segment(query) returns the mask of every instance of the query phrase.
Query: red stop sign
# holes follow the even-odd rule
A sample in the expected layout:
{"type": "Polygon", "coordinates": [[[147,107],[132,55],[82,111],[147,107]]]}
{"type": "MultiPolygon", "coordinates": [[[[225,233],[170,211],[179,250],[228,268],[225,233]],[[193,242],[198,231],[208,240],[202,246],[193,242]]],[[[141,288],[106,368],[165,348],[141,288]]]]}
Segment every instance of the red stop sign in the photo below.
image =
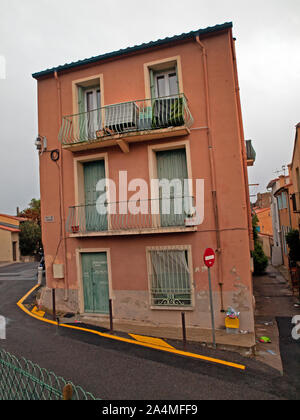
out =
{"type": "Polygon", "coordinates": [[[204,258],[204,262],[207,267],[212,267],[214,265],[215,259],[215,253],[213,249],[211,248],[207,248],[204,253],[203,260],[204,258]]]}

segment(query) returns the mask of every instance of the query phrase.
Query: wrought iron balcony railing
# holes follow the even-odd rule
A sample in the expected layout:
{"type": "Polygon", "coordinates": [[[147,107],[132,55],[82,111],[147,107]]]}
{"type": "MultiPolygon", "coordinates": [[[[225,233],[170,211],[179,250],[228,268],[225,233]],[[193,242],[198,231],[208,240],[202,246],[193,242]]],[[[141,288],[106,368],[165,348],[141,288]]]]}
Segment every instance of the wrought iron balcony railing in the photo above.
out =
{"type": "Polygon", "coordinates": [[[59,140],[65,145],[70,145],[87,142],[93,142],[116,135],[121,135],[128,136],[132,133],[142,133],[165,128],[186,126],[187,128],[192,125],[193,119],[188,106],[187,100],[184,94],[167,97],[132,101],[105,106],[91,111],[63,117],[61,128],[59,134],[59,140]]]}
{"type": "Polygon", "coordinates": [[[111,234],[115,234],[127,232],[140,233],[138,232],[151,233],[160,230],[169,230],[173,228],[185,228],[195,226],[194,219],[193,197],[176,197],[174,198],[166,198],[147,200],[140,200],[139,205],[139,213],[136,206],[134,210],[135,203],[125,202],[106,203],[108,214],[100,214],[95,203],[70,207],[66,225],[67,232],[71,234],[83,235],[96,233],[111,234]]]}

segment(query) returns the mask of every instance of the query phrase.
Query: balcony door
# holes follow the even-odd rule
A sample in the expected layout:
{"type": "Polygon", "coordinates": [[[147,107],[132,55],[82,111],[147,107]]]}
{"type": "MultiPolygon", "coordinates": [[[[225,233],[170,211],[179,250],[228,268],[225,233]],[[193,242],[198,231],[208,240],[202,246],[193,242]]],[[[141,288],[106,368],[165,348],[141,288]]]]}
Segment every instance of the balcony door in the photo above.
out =
{"type": "Polygon", "coordinates": [[[107,215],[99,214],[96,208],[96,203],[98,198],[100,194],[96,189],[97,184],[100,180],[105,179],[105,160],[98,160],[96,161],[87,162],[83,164],[84,173],[84,177],[85,213],[85,217],[86,231],[91,232],[96,232],[103,231],[107,230],[108,225],[107,220],[107,215]]]}
{"type": "Polygon", "coordinates": [[[154,73],[155,81],[155,89],[156,97],[158,98],[172,96],[177,95],[179,94],[178,81],[177,73],[175,68],[168,71],[158,72],[154,73]]]}
{"type": "Polygon", "coordinates": [[[184,124],[184,107],[183,98],[179,94],[179,86],[176,68],[174,68],[167,70],[150,73],[152,98],[155,98],[153,102],[153,109],[152,128],[163,128],[175,126],[179,126],[184,124]]]}
{"type": "Polygon", "coordinates": [[[101,112],[100,89],[98,86],[94,87],[82,87],[78,86],[78,98],[79,120],[79,124],[80,136],[83,141],[92,140],[97,138],[96,132],[101,129],[101,112]]]}

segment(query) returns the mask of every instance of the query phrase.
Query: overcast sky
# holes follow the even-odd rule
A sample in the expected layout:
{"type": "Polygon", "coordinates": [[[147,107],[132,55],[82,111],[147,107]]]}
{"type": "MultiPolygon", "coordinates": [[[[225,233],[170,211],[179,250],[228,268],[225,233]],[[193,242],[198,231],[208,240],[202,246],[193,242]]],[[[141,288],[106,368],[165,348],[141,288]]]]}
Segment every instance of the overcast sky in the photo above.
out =
{"type": "Polygon", "coordinates": [[[133,0],[8,0],[0,0],[0,140],[1,144],[0,159],[0,212],[15,214],[16,207],[25,208],[32,198],[39,198],[38,159],[34,141],[37,134],[37,109],[36,82],[30,74],[47,68],[154,40],[231,21],[233,22],[233,33],[237,40],[236,46],[245,138],[252,139],[257,155],[256,164],[248,169],[250,183],[260,183],[259,187],[250,187],[251,194],[265,191],[267,183],[276,176],[275,171],[281,169],[282,165],[290,163],[295,133],[295,126],[300,120],[300,0],[152,0],[148,2],[133,0]],[[6,64],[4,75],[3,60],[6,64]]]}

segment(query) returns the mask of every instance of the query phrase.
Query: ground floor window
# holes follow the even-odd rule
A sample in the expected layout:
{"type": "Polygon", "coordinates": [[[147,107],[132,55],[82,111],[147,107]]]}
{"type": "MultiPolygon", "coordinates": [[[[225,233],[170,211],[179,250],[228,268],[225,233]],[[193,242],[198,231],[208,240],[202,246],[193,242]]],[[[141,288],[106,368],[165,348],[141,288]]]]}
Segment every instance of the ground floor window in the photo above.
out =
{"type": "Polygon", "coordinates": [[[290,229],[289,227],[282,226],[281,229],[282,238],[283,246],[283,250],[286,256],[287,254],[288,256],[288,249],[286,239],[286,235],[289,233],[290,229]]]}
{"type": "Polygon", "coordinates": [[[158,248],[148,249],[149,273],[149,282],[151,297],[151,302],[152,306],[167,306],[171,307],[182,306],[192,306],[191,279],[191,274],[189,256],[189,249],[177,249],[172,247],[161,249],[158,248]]]}

